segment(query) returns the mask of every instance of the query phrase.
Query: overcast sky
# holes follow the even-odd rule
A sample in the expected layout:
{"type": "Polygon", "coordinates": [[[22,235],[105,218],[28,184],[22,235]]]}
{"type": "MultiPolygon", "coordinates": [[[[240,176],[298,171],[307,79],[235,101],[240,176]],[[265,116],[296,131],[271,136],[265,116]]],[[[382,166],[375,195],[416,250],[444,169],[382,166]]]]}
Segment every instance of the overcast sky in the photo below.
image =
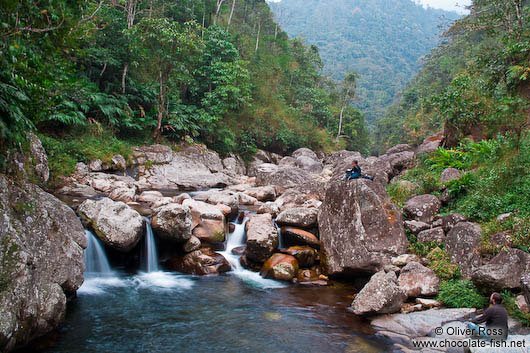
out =
{"type": "MultiPolygon", "coordinates": [[[[421,3],[426,6],[430,6],[430,7],[442,9],[450,11],[456,11],[462,14],[468,13],[464,10],[464,7],[471,4],[471,0],[415,0],[416,2],[421,3]]],[[[282,0],[267,0],[273,2],[278,2],[282,0]]]]}

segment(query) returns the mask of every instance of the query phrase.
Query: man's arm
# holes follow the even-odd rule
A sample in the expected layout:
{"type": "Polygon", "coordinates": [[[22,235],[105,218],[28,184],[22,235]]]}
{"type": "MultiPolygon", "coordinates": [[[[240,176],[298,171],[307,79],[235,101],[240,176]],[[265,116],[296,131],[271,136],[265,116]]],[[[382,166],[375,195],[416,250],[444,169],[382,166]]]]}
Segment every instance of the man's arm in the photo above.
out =
{"type": "Polygon", "coordinates": [[[473,323],[478,324],[486,322],[490,317],[491,315],[491,308],[489,308],[481,315],[476,317],[476,318],[470,321],[473,323]]]}

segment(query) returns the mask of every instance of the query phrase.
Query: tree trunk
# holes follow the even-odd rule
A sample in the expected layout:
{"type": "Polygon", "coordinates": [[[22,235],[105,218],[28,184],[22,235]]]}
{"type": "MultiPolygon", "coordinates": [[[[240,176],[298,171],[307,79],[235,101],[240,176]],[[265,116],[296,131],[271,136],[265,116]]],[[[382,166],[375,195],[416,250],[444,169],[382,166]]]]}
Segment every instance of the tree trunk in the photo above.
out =
{"type": "Polygon", "coordinates": [[[214,25],[218,24],[217,23],[217,21],[221,8],[222,5],[225,0],[217,0],[217,6],[215,15],[214,20],[214,25]]]}
{"type": "Polygon", "coordinates": [[[230,26],[234,11],[235,7],[236,0],[233,0],[232,3],[231,11],[230,14],[227,27],[227,32],[230,26]]]}
{"type": "Polygon", "coordinates": [[[124,66],[122,76],[122,94],[125,94],[126,90],[126,77],[128,69],[128,63],[125,63],[124,66]]]}
{"type": "Polygon", "coordinates": [[[259,40],[261,28],[261,21],[258,21],[258,29],[256,41],[256,46],[255,51],[257,54],[257,52],[259,48],[259,40]]]}
{"type": "Polygon", "coordinates": [[[275,27],[275,31],[274,38],[277,39],[278,28],[278,24],[276,22],[275,27]]]}
{"type": "Polygon", "coordinates": [[[345,106],[344,104],[341,108],[340,115],[338,131],[336,138],[336,142],[338,142],[341,133],[343,117],[343,113],[345,108],[345,106]]]}
{"type": "Polygon", "coordinates": [[[164,114],[165,100],[164,89],[164,85],[162,72],[160,69],[159,74],[159,85],[158,106],[158,115],[157,126],[153,134],[153,140],[157,141],[159,137],[161,128],[162,121],[164,114]]]}

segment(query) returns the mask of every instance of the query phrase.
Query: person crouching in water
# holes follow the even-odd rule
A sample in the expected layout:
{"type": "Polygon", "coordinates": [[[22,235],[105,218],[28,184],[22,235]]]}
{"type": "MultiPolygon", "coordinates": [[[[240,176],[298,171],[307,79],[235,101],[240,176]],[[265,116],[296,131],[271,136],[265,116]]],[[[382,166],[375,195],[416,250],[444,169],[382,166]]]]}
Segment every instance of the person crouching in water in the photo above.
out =
{"type": "Polygon", "coordinates": [[[352,161],[352,169],[348,169],[345,174],[343,178],[343,180],[349,180],[362,178],[371,180],[375,180],[372,176],[364,175],[362,174],[361,169],[359,165],[357,160],[352,161]]]}
{"type": "Polygon", "coordinates": [[[496,340],[506,340],[508,333],[508,314],[506,310],[502,305],[502,296],[498,293],[493,293],[490,298],[490,302],[491,306],[481,315],[467,323],[467,327],[471,329],[474,334],[487,339],[496,340]],[[480,323],[486,323],[486,326],[479,326],[480,323]]]}

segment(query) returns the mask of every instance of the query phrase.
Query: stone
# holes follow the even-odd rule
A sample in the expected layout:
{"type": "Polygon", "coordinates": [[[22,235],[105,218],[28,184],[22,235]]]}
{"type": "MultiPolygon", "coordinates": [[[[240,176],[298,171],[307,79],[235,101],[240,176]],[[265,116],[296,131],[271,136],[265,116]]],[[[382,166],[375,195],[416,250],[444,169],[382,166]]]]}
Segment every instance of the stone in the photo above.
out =
{"type": "Polygon", "coordinates": [[[208,193],[208,197],[206,202],[214,205],[221,204],[225,205],[231,208],[232,215],[237,215],[239,208],[239,201],[238,194],[228,191],[222,191],[220,192],[216,192],[208,193]]]}
{"type": "Polygon", "coordinates": [[[262,150],[258,150],[253,156],[254,158],[262,161],[265,163],[274,163],[272,160],[269,152],[262,150]]]}
{"type": "Polygon", "coordinates": [[[148,161],[154,164],[163,164],[170,163],[173,158],[173,153],[172,149],[168,146],[157,144],[152,145],[148,146],[137,147],[133,149],[133,156],[135,164],[144,164],[148,161]]]}
{"type": "Polygon", "coordinates": [[[434,330],[448,323],[456,321],[468,321],[476,311],[476,309],[463,308],[465,309],[433,309],[406,314],[401,314],[385,315],[376,317],[371,321],[371,325],[377,330],[383,330],[406,336],[410,338],[426,337],[430,335],[434,336],[434,330]]]}
{"type": "Polygon", "coordinates": [[[176,203],[181,204],[187,199],[191,199],[190,195],[186,193],[183,193],[173,197],[173,202],[176,203]]]}
{"type": "Polygon", "coordinates": [[[297,260],[294,256],[284,254],[276,253],[265,262],[260,272],[263,277],[286,281],[290,281],[297,276],[298,271],[299,267],[297,260]]]}
{"type": "Polygon", "coordinates": [[[194,236],[193,236],[188,239],[184,245],[183,250],[186,252],[192,252],[199,249],[201,247],[201,243],[200,239],[194,236]]]}
{"type": "Polygon", "coordinates": [[[169,197],[164,197],[160,199],[159,199],[151,205],[151,208],[155,210],[159,208],[167,205],[173,203],[177,203],[179,202],[174,202],[173,198],[169,197]]]}
{"type": "Polygon", "coordinates": [[[230,156],[222,160],[222,163],[224,167],[225,172],[232,175],[245,175],[246,173],[246,167],[244,162],[239,156],[231,155],[230,156]]]}
{"type": "Polygon", "coordinates": [[[85,200],[78,208],[78,212],[80,216],[94,232],[97,237],[106,245],[116,250],[123,252],[127,252],[134,248],[144,234],[144,221],[139,213],[123,202],[115,202],[108,198],[103,198],[99,200],[85,200]]]}
{"type": "Polygon", "coordinates": [[[191,199],[183,200],[182,206],[190,208],[191,214],[191,224],[192,234],[198,238],[204,243],[219,243],[225,241],[226,231],[226,219],[224,214],[220,208],[216,205],[212,205],[207,203],[191,199]]]}
{"type": "Polygon", "coordinates": [[[120,201],[125,202],[125,203],[134,201],[135,199],[136,192],[134,188],[116,188],[109,194],[109,198],[115,201],[120,201]]]}
{"type": "Polygon", "coordinates": [[[414,220],[408,220],[404,222],[405,227],[412,232],[412,233],[417,234],[422,231],[430,228],[430,225],[426,223],[414,220]]]}
{"type": "Polygon", "coordinates": [[[523,275],[520,280],[521,285],[523,294],[525,298],[528,305],[530,305],[530,273],[526,273],[528,274],[523,275]]]}
{"type": "Polygon", "coordinates": [[[412,219],[426,223],[432,223],[436,215],[441,207],[441,203],[439,199],[433,195],[428,194],[424,195],[419,195],[407,200],[406,204],[403,210],[405,216],[412,219]]]}
{"type": "Polygon", "coordinates": [[[127,167],[127,163],[125,159],[122,155],[118,154],[114,156],[113,156],[111,160],[111,167],[113,170],[124,171],[125,171],[127,167]]]}
{"type": "Polygon", "coordinates": [[[357,315],[364,315],[381,314],[394,313],[400,311],[403,304],[406,298],[406,294],[398,285],[396,274],[392,272],[385,273],[384,270],[376,273],[356,296],[352,303],[353,312],[357,315]]]}
{"type": "Polygon", "coordinates": [[[277,231],[274,225],[270,214],[258,214],[260,215],[255,215],[250,218],[245,225],[247,233],[247,247],[245,253],[246,258],[255,262],[262,263],[269,259],[277,248],[279,243],[279,239],[277,231]]]}
{"type": "Polygon", "coordinates": [[[102,160],[101,159],[97,159],[89,162],[88,167],[91,172],[100,172],[106,169],[102,160]]]}
{"type": "Polygon", "coordinates": [[[416,149],[416,153],[417,155],[423,153],[428,153],[436,151],[441,145],[444,138],[444,132],[440,132],[436,134],[429,137],[425,138],[422,144],[416,149]]]}
{"type": "Polygon", "coordinates": [[[191,230],[192,228],[192,215],[189,206],[173,203],[157,208],[156,213],[152,219],[151,224],[154,233],[161,238],[178,243],[186,243],[192,236],[191,230]]]}
{"type": "Polygon", "coordinates": [[[158,191],[144,191],[137,197],[136,201],[141,202],[150,203],[154,203],[160,199],[164,197],[162,193],[158,191]]]}
{"type": "Polygon", "coordinates": [[[297,160],[296,159],[296,158],[290,156],[286,156],[281,159],[278,164],[280,166],[285,166],[296,167],[297,160]]]}
{"type": "Polygon", "coordinates": [[[240,247],[236,247],[231,250],[231,253],[235,255],[243,255],[246,249],[246,246],[238,246],[240,247]]]}
{"type": "Polygon", "coordinates": [[[309,268],[315,264],[317,258],[317,254],[316,250],[308,246],[292,246],[287,249],[281,251],[284,253],[293,256],[297,259],[298,263],[301,268],[309,268]]]}
{"type": "Polygon", "coordinates": [[[418,243],[419,242],[431,242],[444,243],[445,241],[445,234],[442,228],[443,227],[435,227],[435,228],[424,230],[420,232],[417,236],[418,243]]]}
{"type": "Polygon", "coordinates": [[[239,192],[238,194],[237,192],[239,205],[256,205],[258,202],[259,201],[255,198],[244,193],[239,192]]]}
{"type": "Polygon", "coordinates": [[[310,173],[317,174],[321,173],[323,169],[323,165],[322,164],[318,159],[313,159],[307,156],[302,155],[298,157],[297,156],[295,164],[296,166],[297,167],[310,173]]]}
{"type": "Polygon", "coordinates": [[[451,213],[443,216],[442,215],[440,219],[442,223],[441,225],[445,233],[448,233],[454,226],[460,222],[464,222],[468,220],[467,219],[466,217],[460,214],[455,213],[451,213]]]}
{"type": "Polygon", "coordinates": [[[86,235],[81,223],[71,208],[52,195],[35,186],[22,180],[12,181],[0,174],[0,304],[0,351],[7,352],[25,345],[33,339],[45,335],[58,327],[66,315],[67,295],[73,294],[83,284],[83,273],[85,269],[83,258],[83,250],[87,245],[86,235]]]}
{"type": "Polygon", "coordinates": [[[451,182],[449,181],[457,180],[461,178],[462,178],[462,174],[458,169],[452,168],[446,168],[442,173],[439,180],[440,184],[445,184],[451,182]]]}
{"type": "Polygon", "coordinates": [[[490,240],[492,244],[499,248],[507,247],[508,248],[512,247],[512,238],[509,231],[505,231],[505,232],[496,233],[490,236],[490,240]]]}
{"type": "Polygon", "coordinates": [[[277,204],[273,202],[267,202],[263,204],[262,204],[257,211],[258,214],[268,213],[275,217],[280,213],[280,210],[277,204]]]}
{"type": "Polygon", "coordinates": [[[320,242],[318,238],[313,234],[307,231],[300,229],[292,227],[282,227],[280,230],[283,238],[289,243],[295,244],[308,245],[319,250],[320,246],[320,242]]]}
{"type": "Polygon", "coordinates": [[[271,201],[275,200],[277,195],[274,186],[263,186],[261,187],[253,187],[246,190],[245,193],[250,196],[255,198],[259,201],[271,201]]]}
{"type": "Polygon", "coordinates": [[[430,269],[417,262],[410,262],[403,268],[401,270],[398,280],[399,285],[405,292],[408,297],[429,296],[435,296],[438,292],[439,279],[434,272],[430,269]]]}
{"type": "Polygon", "coordinates": [[[392,171],[391,175],[396,176],[402,171],[414,167],[416,161],[415,157],[415,153],[411,151],[403,151],[405,152],[400,152],[389,155],[384,155],[380,157],[381,160],[386,161],[391,165],[392,171]]]}
{"type": "Polygon", "coordinates": [[[390,200],[383,185],[362,179],[347,181],[333,181],[328,184],[326,195],[318,214],[318,223],[321,246],[321,261],[329,275],[344,275],[365,272],[371,273],[379,271],[389,264],[392,257],[405,253],[408,243],[403,226],[401,214],[397,208],[390,200]]]}
{"type": "Polygon", "coordinates": [[[180,272],[193,275],[217,275],[231,270],[231,264],[220,254],[215,252],[209,248],[201,248],[203,249],[193,251],[180,257],[172,258],[166,262],[166,265],[169,269],[180,272]]]}
{"type": "Polygon", "coordinates": [[[412,151],[413,150],[411,146],[407,144],[399,144],[397,145],[392,147],[385,152],[386,155],[390,155],[396,153],[412,151]]]}
{"type": "Polygon", "coordinates": [[[520,295],[515,298],[515,303],[519,309],[521,311],[525,313],[530,313],[530,306],[526,301],[525,297],[522,295],[520,295]]]}
{"type": "Polygon", "coordinates": [[[262,269],[263,262],[256,262],[252,260],[248,259],[248,258],[245,253],[239,258],[240,263],[244,268],[254,272],[258,272],[262,269]]]}
{"type": "Polygon", "coordinates": [[[480,226],[477,224],[469,222],[459,222],[446,236],[446,247],[445,249],[451,257],[451,261],[459,266],[462,274],[463,279],[471,279],[471,275],[474,269],[481,265],[480,255],[477,249],[479,242],[482,237],[482,232],[480,226]]]}
{"type": "Polygon", "coordinates": [[[95,189],[90,186],[76,183],[75,183],[71,185],[67,185],[63,187],[57,191],[57,194],[67,195],[76,197],[85,198],[91,198],[97,196],[97,193],[95,189]]]}
{"type": "Polygon", "coordinates": [[[300,269],[297,274],[296,278],[299,283],[312,282],[319,280],[319,276],[315,270],[305,269],[300,269]]]}
{"type": "Polygon", "coordinates": [[[415,183],[405,180],[400,180],[396,183],[398,183],[399,189],[408,193],[412,193],[418,190],[419,188],[419,186],[415,183]]]}
{"type": "Polygon", "coordinates": [[[33,168],[36,174],[42,182],[46,183],[49,179],[50,174],[49,169],[48,162],[48,158],[45,150],[39,138],[33,133],[29,132],[28,135],[29,139],[30,155],[32,162],[33,168]]]}
{"type": "Polygon", "coordinates": [[[496,219],[496,220],[498,223],[502,223],[512,217],[512,213],[506,213],[499,215],[496,219]]]}
{"type": "Polygon", "coordinates": [[[423,308],[428,309],[443,307],[441,306],[444,305],[440,302],[433,299],[420,298],[416,298],[415,301],[416,303],[421,305],[423,308]]]}
{"type": "Polygon", "coordinates": [[[276,219],[276,223],[282,225],[286,225],[305,228],[316,226],[317,220],[318,210],[313,208],[298,208],[294,208],[288,209],[280,213],[276,219]]]}
{"type": "Polygon", "coordinates": [[[286,189],[294,187],[301,184],[308,183],[312,182],[313,180],[311,176],[308,172],[296,167],[277,167],[277,170],[270,173],[261,173],[256,176],[256,185],[261,186],[274,185],[281,189],[286,189]]]}
{"type": "Polygon", "coordinates": [[[197,237],[201,242],[213,244],[218,243],[224,243],[226,236],[226,226],[224,222],[225,221],[211,220],[206,219],[201,221],[200,225],[194,228],[192,232],[193,236],[197,237]]]}
{"type": "Polygon", "coordinates": [[[314,160],[318,160],[318,157],[315,152],[307,148],[300,148],[296,150],[290,155],[294,158],[297,158],[301,156],[304,156],[310,158],[314,160]]]}
{"type": "Polygon", "coordinates": [[[521,287],[520,278],[526,273],[530,272],[530,254],[524,252],[518,249],[508,249],[500,251],[488,264],[479,267],[472,272],[472,280],[477,287],[489,291],[500,291],[504,289],[517,289],[521,287]]]}
{"type": "Polygon", "coordinates": [[[403,254],[396,257],[393,257],[391,260],[392,265],[401,267],[405,266],[411,262],[418,262],[421,260],[420,259],[417,255],[413,254],[403,254]]]}
{"type": "Polygon", "coordinates": [[[421,304],[413,304],[405,303],[402,307],[401,309],[401,313],[405,313],[406,314],[418,311],[421,311],[423,308],[421,304]]]}

